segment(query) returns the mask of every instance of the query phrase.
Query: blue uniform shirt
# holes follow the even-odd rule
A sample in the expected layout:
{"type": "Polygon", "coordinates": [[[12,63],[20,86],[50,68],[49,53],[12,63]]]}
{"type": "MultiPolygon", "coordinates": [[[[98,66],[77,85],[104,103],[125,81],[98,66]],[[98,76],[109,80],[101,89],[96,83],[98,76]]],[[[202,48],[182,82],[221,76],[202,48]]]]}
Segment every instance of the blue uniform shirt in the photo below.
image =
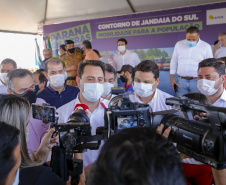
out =
{"type": "Polygon", "coordinates": [[[65,84],[65,89],[59,95],[59,92],[52,89],[49,84],[49,86],[47,87],[39,93],[37,95],[38,98],[42,98],[44,100],[48,103],[51,105],[49,106],[55,106],[56,108],[56,109],[69,102],[75,99],[80,91],[77,87],[66,85],[65,84]]]}
{"type": "Polygon", "coordinates": [[[123,87],[125,88],[125,92],[132,91],[130,92],[134,92],[133,88],[132,83],[127,86],[126,87],[126,82],[123,82],[123,87]]]}

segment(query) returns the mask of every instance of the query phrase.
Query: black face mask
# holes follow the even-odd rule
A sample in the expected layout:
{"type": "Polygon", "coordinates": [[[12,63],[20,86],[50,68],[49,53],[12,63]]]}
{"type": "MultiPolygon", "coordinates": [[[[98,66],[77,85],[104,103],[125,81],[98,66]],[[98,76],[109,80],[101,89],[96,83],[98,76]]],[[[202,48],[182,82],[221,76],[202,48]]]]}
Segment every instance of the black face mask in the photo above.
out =
{"type": "Polygon", "coordinates": [[[29,90],[25,92],[22,94],[18,94],[14,92],[14,91],[10,89],[15,95],[22,97],[29,101],[30,104],[35,103],[37,98],[36,95],[36,94],[35,90],[29,90]]]}
{"type": "Polygon", "coordinates": [[[81,47],[80,50],[80,51],[82,55],[84,55],[84,51],[81,47]]]}
{"type": "Polygon", "coordinates": [[[46,61],[52,57],[48,57],[50,58],[45,58],[44,61],[46,61]]]}
{"type": "Polygon", "coordinates": [[[36,93],[40,90],[39,85],[35,85],[35,93],[36,93]]]}
{"type": "Polygon", "coordinates": [[[72,54],[73,52],[74,54],[75,48],[70,48],[72,49],[68,49],[68,52],[72,54]]]}
{"type": "Polygon", "coordinates": [[[120,75],[120,80],[123,82],[127,82],[127,79],[123,76],[120,75]]]}

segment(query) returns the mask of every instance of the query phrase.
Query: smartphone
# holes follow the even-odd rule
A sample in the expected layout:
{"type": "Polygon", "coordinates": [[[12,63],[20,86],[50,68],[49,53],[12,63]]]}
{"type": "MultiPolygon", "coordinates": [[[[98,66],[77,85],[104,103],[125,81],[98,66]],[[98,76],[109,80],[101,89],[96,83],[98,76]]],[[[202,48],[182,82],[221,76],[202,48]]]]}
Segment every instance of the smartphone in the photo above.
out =
{"type": "Polygon", "coordinates": [[[178,86],[175,84],[174,83],[174,88],[175,94],[177,91],[178,86]]]}
{"type": "Polygon", "coordinates": [[[32,107],[32,117],[35,119],[42,120],[43,123],[48,123],[57,121],[56,120],[56,108],[52,106],[45,106],[47,105],[34,104],[33,102],[32,107]]]}

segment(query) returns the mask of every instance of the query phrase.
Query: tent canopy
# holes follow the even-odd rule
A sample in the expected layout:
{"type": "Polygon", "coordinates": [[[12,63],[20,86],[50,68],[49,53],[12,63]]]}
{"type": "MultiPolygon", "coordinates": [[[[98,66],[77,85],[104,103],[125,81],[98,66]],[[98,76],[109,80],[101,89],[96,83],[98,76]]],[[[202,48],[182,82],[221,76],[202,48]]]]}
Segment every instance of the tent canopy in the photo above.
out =
{"type": "Polygon", "coordinates": [[[83,20],[113,16],[152,11],[167,9],[190,6],[205,4],[209,3],[213,3],[224,2],[219,0],[201,0],[191,1],[185,0],[64,0],[66,1],[58,0],[0,0],[0,25],[1,23],[0,32],[11,32],[24,33],[35,34],[42,33],[42,26],[44,25],[83,20]]]}

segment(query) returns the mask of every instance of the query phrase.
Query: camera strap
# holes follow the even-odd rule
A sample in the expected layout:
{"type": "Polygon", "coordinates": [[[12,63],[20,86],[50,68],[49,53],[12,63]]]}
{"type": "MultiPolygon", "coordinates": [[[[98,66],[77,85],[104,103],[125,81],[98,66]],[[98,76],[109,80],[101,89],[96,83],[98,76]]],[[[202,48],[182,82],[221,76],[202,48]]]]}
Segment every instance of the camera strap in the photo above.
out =
{"type": "Polygon", "coordinates": [[[100,104],[105,110],[106,108],[106,106],[105,105],[101,100],[100,104]]]}

